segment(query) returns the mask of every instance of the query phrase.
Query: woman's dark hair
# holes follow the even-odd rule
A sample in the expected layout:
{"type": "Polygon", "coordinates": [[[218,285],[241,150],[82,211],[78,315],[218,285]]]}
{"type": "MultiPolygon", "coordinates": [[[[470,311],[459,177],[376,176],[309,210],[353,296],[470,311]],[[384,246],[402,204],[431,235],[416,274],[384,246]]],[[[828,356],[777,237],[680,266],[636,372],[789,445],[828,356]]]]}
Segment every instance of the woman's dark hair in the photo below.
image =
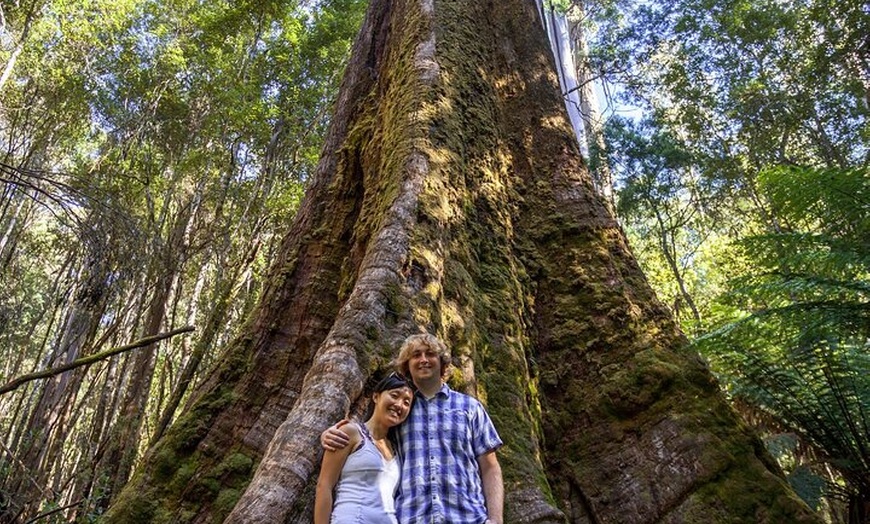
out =
{"type": "Polygon", "coordinates": [[[416,389],[412,382],[397,372],[393,372],[381,379],[375,386],[372,391],[372,393],[378,393],[399,388],[406,387],[416,392],[416,389]]]}

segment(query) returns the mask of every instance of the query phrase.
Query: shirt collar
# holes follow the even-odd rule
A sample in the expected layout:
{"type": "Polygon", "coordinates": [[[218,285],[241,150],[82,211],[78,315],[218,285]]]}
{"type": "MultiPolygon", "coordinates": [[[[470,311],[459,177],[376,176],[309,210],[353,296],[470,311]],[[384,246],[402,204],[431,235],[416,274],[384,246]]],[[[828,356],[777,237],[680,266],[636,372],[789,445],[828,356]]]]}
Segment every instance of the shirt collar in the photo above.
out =
{"type": "MultiPolygon", "coordinates": [[[[446,382],[442,382],[442,386],[440,388],[432,398],[440,397],[449,398],[452,391],[449,387],[446,382]]],[[[417,397],[425,400],[425,397],[419,390],[415,393],[417,397]]]]}

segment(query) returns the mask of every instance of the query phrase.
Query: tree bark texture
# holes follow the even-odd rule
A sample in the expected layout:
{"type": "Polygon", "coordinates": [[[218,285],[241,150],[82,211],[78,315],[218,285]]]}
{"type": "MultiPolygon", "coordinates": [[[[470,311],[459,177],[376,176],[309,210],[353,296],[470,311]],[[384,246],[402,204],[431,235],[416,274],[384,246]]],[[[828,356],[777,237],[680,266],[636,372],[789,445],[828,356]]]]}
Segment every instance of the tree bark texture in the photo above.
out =
{"type": "Polygon", "coordinates": [[[565,113],[551,56],[534,3],[524,0],[372,0],[348,66],[320,164],[274,265],[261,301],[240,338],[227,347],[219,366],[196,392],[190,406],[147,455],[143,465],[107,513],[104,522],[310,522],[312,489],[321,455],[318,437],[323,429],[357,407],[367,378],[390,361],[404,337],[423,328],[446,340],[457,360],[451,383],[483,400],[506,443],[499,455],[505,474],[507,523],[816,522],[814,515],[790,492],[758,440],[738,422],[700,358],[685,349],[685,339],[655,297],[630,252],[617,223],[596,194],[565,113]]]}

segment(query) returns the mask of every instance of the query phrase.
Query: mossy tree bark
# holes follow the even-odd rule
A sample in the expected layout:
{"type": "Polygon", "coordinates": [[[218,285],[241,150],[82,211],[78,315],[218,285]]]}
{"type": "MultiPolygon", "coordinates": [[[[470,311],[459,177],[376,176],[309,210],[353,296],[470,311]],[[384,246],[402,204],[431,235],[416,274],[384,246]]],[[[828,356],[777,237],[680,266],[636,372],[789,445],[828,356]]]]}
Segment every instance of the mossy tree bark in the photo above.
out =
{"type": "Polygon", "coordinates": [[[619,227],[595,192],[564,113],[551,58],[534,4],[526,0],[373,0],[351,58],[318,170],[272,270],[264,297],[241,338],[227,348],[220,366],[196,393],[190,407],[150,451],[144,463],[104,518],[107,522],[310,522],[312,489],[321,453],[317,438],[324,428],[356,407],[367,376],[387,364],[404,336],[425,328],[450,344],[458,364],[452,382],[484,400],[507,445],[498,453],[505,472],[507,522],[815,522],[815,517],[787,488],[758,442],[729,410],[702,361],[685,350],[684,338],[654,296],[627,247],[619,227]]]}

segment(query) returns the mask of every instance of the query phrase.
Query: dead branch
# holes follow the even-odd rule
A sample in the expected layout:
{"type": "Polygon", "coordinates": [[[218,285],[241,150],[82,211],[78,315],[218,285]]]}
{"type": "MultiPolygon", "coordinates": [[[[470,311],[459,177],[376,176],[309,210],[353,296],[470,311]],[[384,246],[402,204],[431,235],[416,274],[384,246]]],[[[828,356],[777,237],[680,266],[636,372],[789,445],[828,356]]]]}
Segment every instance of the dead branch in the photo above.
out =
{"type": "Polygon", "coordinates": [[[38,379],[51,377],[70,370],[83,366],[92,364],[118,354],[134,349],[150,345],[161,340],[180,334],[194,331],[194,326],[188,326],[167,332],[148,337],[143,338],[130,344],[110,349],[106,351],[83,357],[67,364],[38,372],[25,375],[16,378],[1,387],[0,388],[0,395],[13,390],[25,383],[38,379]]]}

